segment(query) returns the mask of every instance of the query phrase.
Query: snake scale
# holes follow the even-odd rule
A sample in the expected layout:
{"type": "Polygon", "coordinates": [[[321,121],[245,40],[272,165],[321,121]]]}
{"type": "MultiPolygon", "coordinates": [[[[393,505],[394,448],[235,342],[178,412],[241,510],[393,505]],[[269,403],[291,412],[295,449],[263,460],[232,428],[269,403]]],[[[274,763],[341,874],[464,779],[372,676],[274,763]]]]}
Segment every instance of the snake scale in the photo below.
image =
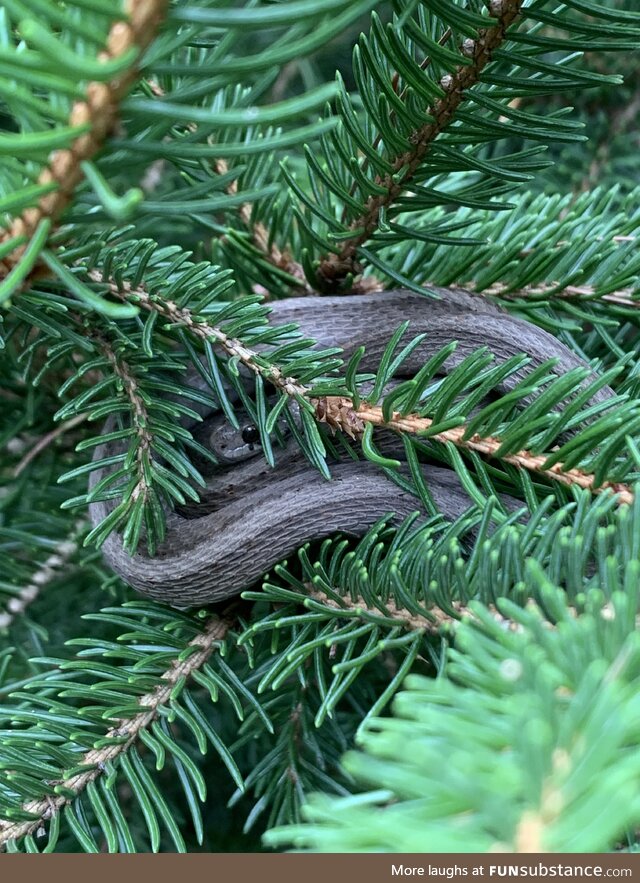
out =
{"type": "MultiPolygon", "coordinates": [[[[148,597],[181,607],[211,603],[236,595],[304,543],[338,533],[359,537],[379,518],[393,512],[398,520],[420,509],[419,500],[387,478],[381,470],[368,461],[347,460],[331,466],[332,481],[328,481],[305,459],[292,439],[275,451],[277,463],[272,470],[260,456],[243,458],[241,451],[255,447],[252,427],[240,427],[239,458],[232,455],[209,477],[199,505],[185,511],[168,511],[166,537],[152,558],[141,545],[133,557],[124,552],[121,535],[112,532],[102,547],[107,562],[121,578],[148,597]]],[[[411,320],[406,339],[425,333],[425,338],[398,370],[401,377],[412,377],[433,354],[455,339],[457,347],[440,371],[446,374],[477,349],[486,345],[500,364],[514,355],[527,354],[530,364],[504,380],[498,390],[506,393],[534,367],[556,357],[559,375],[586,364],[549,333],[509,314],[484,298],[461,290],[437,290],[440,299],[427,298],[403,289],[367,295],[292,298],[270,303],[272,325],[296,323],[304,337],[313,338],[320,348],[341,346],[347,359],[361,344],[367,349],[358,369],[362,372],[375,371],[391,335],[405,320],[411,320]]],[[[434,500],[445,517],[455,519],[472,504],[453,471],[424,464],[424,478],[434,500]]],[[[215,414],[210,425],[198,429],[200,440],[210,432],[212,443],[228,430],[228,443],[233,447],[233,431],[215,414]]],[[[116,504],[98,500],[89,506],[93,525],[100,523],[116,504]]],[[[99,445],[93,458],[100,459],[118,451],[116,442],[99,445]]],[[[595,394],[591,402],[603,402],[614,394],[606,385],[595,394]]],[[[105,477],[107,466],[95,470],[90,480],[91,489],[105,477]]],[[[192,383],[203,385],[200,376],[193,372],[192,383]]],[[[108,421],[105,432],[114,427],[108,421]]]]}

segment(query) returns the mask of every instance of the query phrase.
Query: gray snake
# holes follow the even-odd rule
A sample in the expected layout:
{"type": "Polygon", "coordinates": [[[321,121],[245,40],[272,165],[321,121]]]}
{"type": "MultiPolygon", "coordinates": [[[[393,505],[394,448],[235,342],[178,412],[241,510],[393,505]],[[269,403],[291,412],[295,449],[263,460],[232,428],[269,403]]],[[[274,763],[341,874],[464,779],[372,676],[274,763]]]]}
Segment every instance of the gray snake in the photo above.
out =
{"type": "MultiPolygon", "coordinates": [[[[141,546],[133,557],[124,551],[120,534],[113,532],[103,545],[103,553],[110,567],[129,584],[151,598],[181,607],[210,603],[235,596],[306,542],[338,533],[359,537],[379,518],[392,512],[400,519],[420,509],[420,500],[391,481],[378,467],[367,461],[343,460],[331,466],[332,481],[328,482],[305,458],[291,438],[277,452],[277,466],[272,470],[261,457],[228,458],[227,466],[209,476],[201,504],[188,511],[168,511],[166,537],[152,558],[141,546]]],[[[424,333],[425,337],[400,368],[401,377],[413,377],[426,361],[454,339],[459,345],[440,370],[446,374],[481,347],[487,346],[499,364],[519,353],[530,357],[529,366],[510,375],[498,388],[502,393],[511,390],[531,369],[554,357],[557,361],[556,373],[561,374],[586,364],[549,333],[521,319],[515,318],[485,299],[464,291],[447,289],[437,301],[402,289],[369,295],[288,299],[270,303],[272,324],[297,323],[304,338],[313,338],[319,347],[342,347],[346,359],[362,344],[367,349],[358,369],[362,372],[374,372],[392,333],[406,320],[410,320],[409,337],[424,333]]],[[[447,519],[455,519],[472,505],[453,470],[424,465],[424,478],[436,505],[447,519]]],[[[100,523],[116,504],[98,500],[89,506],[93,525],[100,523]]],[[[105,458],[118,449],[114,442],[98,446],[93,459],[105,458]]],[[[615,394],[605,386],[593,395],[592,403],[603,402],[615,394]]],[[[106,467],[95,470],[90,480],[91,489],[104,477],[106,467]]],[[[224,421],[213,417],[214,436],[224,421]]],[[[194,373],[193,383],[203,383],[194,373]]]]}

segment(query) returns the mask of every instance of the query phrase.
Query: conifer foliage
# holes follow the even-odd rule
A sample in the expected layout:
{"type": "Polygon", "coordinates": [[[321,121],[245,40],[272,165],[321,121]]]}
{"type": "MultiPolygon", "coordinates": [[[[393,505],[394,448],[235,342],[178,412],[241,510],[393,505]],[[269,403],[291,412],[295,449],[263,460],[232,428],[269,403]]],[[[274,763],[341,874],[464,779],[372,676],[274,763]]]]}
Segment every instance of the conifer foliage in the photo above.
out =
{"type": "Polygon", "coordinates": [[[640,15],[631,0],[196,0],[3,0],[0,20],[0,849],[31,852],[283,849],[438,851],[635,849],[640,816],[639,664],[640,502],[639,222],[640,15]],[[130,554],[162,543],[167,509],[199,501],[203,450],[188,427],[215,404],[233,427],[247,411],[260,434],[267,469],[284,420],[312,467],[329,478],[335,452],[368,461],[413,495],[428,517],[378,521],[358,542],[338,536],[306,546],[236,598],[199,611],[145,601],[108,571],[99,548],[117,530],[130,554]],[[594,369],[554,376],[551,364],[527,373],[525,356],[497,365],[485,349],[469,356],[443,380],[437,370],[452,349],[446,347],[410,381],[388,385],[412,341],[410,324],[391,336],[374,375],[359,371],[361,351],[348,358],[268,319],[270,300],[408,288],[435,299],[434,286],[466,289],[551,332],[594,369]],[[470,508],[453,523],[442,517],[422,477],[425,462],[453,469],[470,498],[470,508]],[[401,472],[379,444],[379,425],[392,430],[407,462],[401,472]],[[92,527],[86,509],[96,499],[114,503],[108,518],[92,527]],[[106,421],[121,453],[100,457],[106,421]],[[105,479],[90,487],[89,476],[108,466],[105,479]],[[511,393],[497,394],[501,382],[514,374],[511,393]],[[615,397],[592,398],[607,383],[615,397]]]}

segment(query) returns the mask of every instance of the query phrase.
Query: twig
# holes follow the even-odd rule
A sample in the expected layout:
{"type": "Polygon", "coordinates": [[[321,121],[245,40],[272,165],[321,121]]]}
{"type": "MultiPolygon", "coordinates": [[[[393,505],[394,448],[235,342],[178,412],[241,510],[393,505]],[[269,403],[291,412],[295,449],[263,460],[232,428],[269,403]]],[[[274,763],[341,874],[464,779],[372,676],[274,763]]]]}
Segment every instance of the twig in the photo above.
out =
{"type": "MultiPolygon", "coordinates": [[[[81,163],[93,157],[101,148],[116,124],[119,104],[138,77],[137,61],[154,38],[164,14],[167,0],[124,0],[125,20],[117,21],[111,26],[101,60],[106,62],[120,57],[134,47],[138,50],[135,61],[127,71],[109,82],[92,81],[87,86],[85,99],[74,103],[69,119],[69,126],[88,125],[88,130],[73,141],[70,147],[51,152],[47,166],[39,173],[38,184],[56,185],[54,190],[41,197],[35,206],[25,209],[0,236],[0,243],[19,237],[31,237],[43,218],[55,220],[63,213],[83,175],[81,163]]],[[[0,278],[5,277],[19,261],[24,250],[23,246],[15,249],[0,262],[0,278]]]]}
{"type": "Polygon", "coordinates": [[[39,440],[25,455],[15,467],[13,475],[16,479],[32,461],[45,449],[58,438],[71,429],[85,421],[89,415],[86,413],[76,415],[43,436],[39,440]]]}
{"type": "MultiPolygon", "coordinates": [[[[335,430],[340,430],[352,436],[362,431],[366,423],[400,432],[415,434],[429,430],[433,424],[432,419],[412,414],[403,416],[395,411],[388,421],[384,419],[382,408],[362,402],[356,409],[350,398],[328,396],[315,400],[316,410],[320,419],[335,430]]],[[[512,454],[500,455],[500,460],[543,476],[554,481],[570,486],[574,485],[594,493],[600,493],[611,490],[618,495],[618,504],[631,504],[634,498],[632,490],[625,484],[606,481],[596,487],[594,475],[578,469],[565,469],[562,463],[558,462],[546,469],[547,455],[535,455],[525,449],[512,454]]],[[[464,438],[466,427],[462,426],[428,436],[430,440],[445,444],[451,443],[459,447],[475,451],[489,457],[495,457],[502,443],[500,439],[492,437],[483,437],[475,434],[468,439],[464,438]]]]}
{"type": "Polygon", "coordinates": [[[152,298],[147,291],[140,287],[133,289],[125,280],[120,286],[111,280],[105,280],[99,270],[91,270],[87,273],[93,281],[106,282],[110,287],[113,294],[122,300],[133,302],[150,312],[157,312],[171,322],[187,328],[196,336],[204,340],[211,340],[219,345],[231,358],[236,358],[252,372],[261,376],[290,396],[306,396],[309,390],[292,378],[287,376],[276,366],[265,367],[261,364],[257,353],[247,347],[237,338],[231,338],[219,328],[194,316],[187,307],[179,307],[172,300],[162,301],[157,298],[152,298]]]}
{"type": "Polygon", "coordinates": [[[547,298],[551,300],[585,300],[593,302],[603,301],[621,306],[636,308],[640,307],[640,291],[629,288],[603,295],[597,295],[594,288],[590,286],[575,286],[569,285],[557,291],[558,286],[551,283],[543,283],[526,287],[522,289],[510,290],[507,285],[500,283],[495,283],[480,293],[483,295],[496,296],[505,300],[524,299],[536,297],[547,298]]]}
{"type": "MultiPolygon", "coordinates": [[[[308,596],[322,605],[335,610],[344,610],[353,614],[383,617],[394,619],[404,628],[408,630],[422,630],[432,635],[439,635],[444,627],[457,625],[458,620],[438,608],[429,608],[429,616],[409,613],[406,609],[398,608],[392,600],[386,600],[383,605],[386,611],[370,606],[361,598],[354,599],[347,595],[341,595],[340,603],[335,600],[322,591],[307,583],[308,596]]],[[[454,602],[453,606],[459,613],[461,617],[471,614],[466,609],[454,602]]]]}
{"type": "MultiPolygon", "coordinates": [[[[252,218],[253,206],[249,203],[243,203],[238,210],[239,218],[250,234],[252,243],[264,256],[271,265],[278,269],[283,271],[296,280],[297,287],[301,288],[305,295],[316,295],[315,291],[307,280],[302,264],[294,260],[287,248],[281,250],[277,244],[270,241],[269,230],[260,222],[253,223],[252,218]]],[[[218,159],[215,164],[216,172],[221,175],[228,171],[228,163],[223,159],[218,159]]],[[[230,195],[237,193],[237,181],[233,180],[226,188],[226,192],[230,195]]]]}
{"type": "Polygon", "coordinates": [[[24,612],[28,606],[34,602],[48,584],[61,576],[62,570],[78,549],[78,544],[77,540],[84,527],[84,522],[78,521],[68,536],[55,547],[55,551],[51,553],[31,577],[27,585],[22,587],[7,603],[5,612],[0,612],[0,629],[7,629],[14,620],[24,612]]]}
{"type": "Polygon", "coordinates": [[[318,273],[325,285],[334,285],[350,274],[358,272],[357,256],[358,248],[366,242],[377,228],[381,211],[391,205],[406,189],[408,184],[420,167],[432,144],[453,119],[458,108],[465,98],[465,91],[477,83],[482,72],[504,40],[507,30],[520,14],[522,0],[492,0],[490,11],[497,21],[495,25],[478,31],[477,39],[466,38],[463,45],[463,51],[470,60],[470,64],[460,66],[454,74],[445,76],[440,84],[446,94],[429,108],[428,114],[434,120],[412,133],[411,139],[413,146],[407,151],[391,160],[394,171],[384,176],[376,176],[375,183],[385,191],[368,198],[364,212],[352,221],[349,229],[354,231],[352,236],[344,241],[339,254],[326,256],[321,262],[318,273]]]}
{"type": "Polygon", "coordinates": [[[78,759],[78,765],[92,768],[61,781],[53,783],[63,787],[67,795],[48,796],[39,800],[26,801],[21,807],[22,811],[38,817],[27,821],[13,822],[0,820],[0,849],[10,841],[32,834],[40,829],[44,821],[49,820],[83,792],[86,786],[104,774],[105,764],[115,761],[131,747],[141,732],[145,730],[157,716],[160,708],[170,702],[174,688],[202,667],[210,657],[217,642],[224,640],[233,623],[228,614],[221,619],[216,616],[210,619],[202,632],[189,642],[187,647],[197,648],[185,658],[185,651],[181,652],[182,661],[174,661],[169,669],[161,675],[162,682],[151,692],[140,697],[136,704],[145,710],[129,718],[122,718],[120,725],[109,729],[104,738],[118,740],[112,745],[90,750],[78,759]],[[73,797],[68,796],[69,791],[73,793],[73,797]]]}
{"type": "MultiPolygon", "coordinates": [[[[120,286],[112,280],[104,280],[100,271],[90,270],[88,275],[96,282],[107,282],[113,294],[123,300],[134,302],[148,311],[155,311],[174,324],[179,324],[201,339],[214,341],[230,356],[239,360],[246,368],[259,375],[288,396],[306,398],[314,405],[316,421],[327,423],[331,429],[341,431],[354,438],[363,432],[366,422],[399,432],[418,433],[430,429],[433,424],[431,419],[412,414],[403,416],[395,411],[389,421],[384,420],[381,408],[362,403],[356,408],[350,398],[337,396],[311,397],[311,390],[283,372],[277,365],[264,366],[256,353],[247,347],[238,338],[231,338],[220,329],[195,316],[186,308],[180,308],[172,301],[163,301],[151,295],[140,287],[133,289],[126,281],[120,286]]],[[[594,475],[577,469],[565,470],[562,463],[556,463],[548,468],[544,467],[548,456],[534,455],[525,449],[512,454],[500,456],[501,460],[569,486],[574,485],[596,493],[611,489],[616,493],[620,504],[633,502],[633,493],[626,484],[605,482],[596,488],[594,475]]],[[[430,436],[431,440],[445,444],[452,443],[459,447],[474,450],[486,456],[495,457],[502,443],[498,438],[474,436],[467,440],[463,439],[467,428],[463,426],[430,436]]]]}
{"type": "MultiPolygon", "coordinates": [[[[422,614],[410,612],[404,608],[398,607],[391,598],[381,603],[385,610],[369,605],[360,595],[354,598],[350,595],[340,593],[340,603],[310,583],[306,583],[305,587],[309,598],[333,610],[344,610],[346,614],[369,620],[376,617],[395,620],[400,626],[408,630],[421,630],[432,636],[442,635],[444,631],[454,629],[464,620],[478,621],[478,617],[470,607],[457,601],[452,601],[451,606],[457,615],[450,615],[434,605],[422,614]]],[[[522,630],[521,624],[507,618],[492,604],[484,605],[495,621],[506,630],[517,632],[522,630]]],[[[616,615],[610,601],[599,610],[600,617],[604,620],[610,620],[616,615]]],[[[581,615],[575,606],[567,606],[567,613],[575,619],[581,615]]],[[[538,602],[530,596],[522,606],[539,608],[538,602]]],[[[550,628],[555,627],[545,615],[545,620],[550,628]]],[[[636,626],[640,628],[640,614],[636,618],[636,626]]]]}
{"type": "MultiPolygon", "coordinates": [[[[445,46],[450,38],[452,33],[450,28],[447,28],[437,42],[441,46],[445,46]]],[[[397,71],[392,78],[391,85],[393,90],[397,95],[400,78],[400,75],[397,71]]],[[[419,66],[422,71],[426,71],[431,64],[431,56],[426,56],[419,66]]],[[[377,150],[382,140],[382,134],[378,132],[372,144],[372,149],[377,150]]],[[[364,156],[362,161],[361,170],[364,174],[369,166],[369,160],[367,156],[364,156]]],[[[399,95],[400,101],[403,101],[407,94],[409,86],[405,85],[399,95]]],[[[341,216],[342,224],[346,221],[349,206],[345,205],[341,216]]],[[[397,112],[392,110],[389,117],[389,122],[393,124],[397,117],[397,112]]],[[[352,197],[357,189],[357,184],[354,180],[349,192],[352,197]]]]}
{"type": "Polygon", "coordinates": [[[136,460],[138,479],[136,484],[131,493],[130,501],[134,503],[141,495],[146,501],[149,491],[145,459],[151,456],[153,436],[149,429],[149,419],[148,410],[144,401],[138,391],[138,383],[127,362],[122,359],[112,348],[109,342],[94,334],[100,348],[121,381],[125,392],[132,407],[132,418],[138,440],[138,446],[136,452],[136,460]]]}

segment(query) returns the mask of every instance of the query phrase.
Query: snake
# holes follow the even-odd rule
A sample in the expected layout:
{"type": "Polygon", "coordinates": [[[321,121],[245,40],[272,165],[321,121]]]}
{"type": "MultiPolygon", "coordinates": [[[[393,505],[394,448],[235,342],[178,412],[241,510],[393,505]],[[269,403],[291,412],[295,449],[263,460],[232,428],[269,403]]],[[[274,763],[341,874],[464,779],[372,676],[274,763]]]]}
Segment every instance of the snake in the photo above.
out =
{"type": "MultiPolygon", "coordinates": [[[[270,467],[261,453],[258,428],[247,418],[236,429],[213,407],[201,413],[202,423],[193,433],[219,462],[207,477],[198,503],[166,511],[166,534],[152,556],[141,542],[133,555],[127,554],[119,531],[111,532],[102,546],[104,558],[113,571],[144,596],[182,609],[219,602],[238,595],[307,543],[338,535],[360,538],[381,518],[390,517],[397,522],[421,510],[421,502],[409,489],[395,482],[371,460],[348,457],[331,464],[329,481],[310,463],[291,433],[279,432],[281,445],[274,445],[276,467],[270,467]]],[[[427,297],[413,290],[399,289],[367,294],[288,298],[267,302],[272,325],[296,324],[303,338],[315,340],[315,348],[340,347],[345,361],[362,345],[365,349],[357,371],[375,372],[392,335],[407,319],[409,336],[424,336],[398,368],[399,379],[413,377],[433,355],[455,340],[457,344],[438,371],[447,376],[470,355],[485,346],[499,365],[519,354],[529,360],[498,382],[497,393],[507,394],[534,369],[555,358],[554,374],[561,375],[576,368],[588,368],[585,384],[598,378],[593,369],[548,331],[510,313],[485,297],[457,288],[431,289],[437,297],[427,297]]],[[[474,505],[454,470],[426,463],[420,467],[433,502],[445,518],[453,521],[474,505]]],[[[100,525],[117,503],[95,496],[89,507],[92,524],[100,525]]],[[[112,459],[122,442],[108,441],[96,447],[93,460],[112,459]]],[[[89,478],[90,494],[114,466],[100,465],[89,478]]],[[[589,404],[606,403],[615,393],[602,383],[589,404]]],[[[201,389],[204,383],[201,373],[192,370],[187,381],[201,389]]],[[[105,434],[118,426],[110,416],[103,430],[105,434]]]]}

